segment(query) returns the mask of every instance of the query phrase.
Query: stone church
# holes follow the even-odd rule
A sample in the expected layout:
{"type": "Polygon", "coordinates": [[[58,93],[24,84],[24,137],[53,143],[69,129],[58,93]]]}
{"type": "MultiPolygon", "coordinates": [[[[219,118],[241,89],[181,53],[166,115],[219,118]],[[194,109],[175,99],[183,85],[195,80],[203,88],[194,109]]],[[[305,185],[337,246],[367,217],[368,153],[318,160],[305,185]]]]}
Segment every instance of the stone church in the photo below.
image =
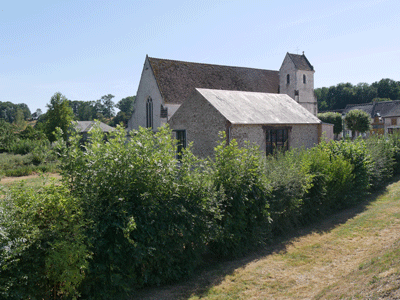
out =
{"type": "MultiPolygon", "coordinates": [[[[201,128],[202,133],[215,130],[207,127],[216,125],[206,117],[215,113],[216,98],[221,97],[228,97],[222,100],[221,111],[217,112],[221,117],[224,111],[231,111],[236,109],[236,117],[231,120],[241,120],[242,125],[255,125],[256,120],[237,117],[241,112],[249,114],[258,115],[263,112],[264,116],[258,118],[257,125],[263,127],[262,139],[258,138],[257,142],[264,151],[267,143],[277,145],[276,137],[287,146],[284,147],[299,146],[311,147],[319,142],[322,132],[321,121],[316,117],[317,111],[317,100],[314,94],[314,69],[304,54],[300,55],[287,53],[279,71],[240,67],[188,62],[146,57],[136,97],[135,110],[128,124],[128,131],[142,127],[150,127],[154,130],[168,122],[183,144],[192,141],[195,149],[208,143],[207,151],[194,153],[201,155],[208,155],[219,136],[211,136],[207,141],[201,140],[199,136],[183,127],[201,128]],[[294,136],[294,126],[306,124],[312,125],[312,138],[303,144],[298,142],[299,138],[294,136]],[[207,104],[200,107],[187,105],[180,108],[189,99],[207,104]],[[255,93],[258,95],[243,93],[218,93],[218,90],[255,93]],[[272,111],[276,111],[278,117],[274,118],[272,111]],[[293,117],[296,113],[302,116],[299,118],[293,117]],[[297,139],[296,145],[289,141],[297,139]],[[291,114],[284,116],[289,109],[291,114]],[[270,96],[263,94],[276,94],[270,96]],[[192,106],[194,111],[189,111],[192,106]],[[181,111],[174,117],[179,110],[181,111]]],[[[225,116],[223,122],[228,122],[223,126],[219,126],[216,130],[222,131],[227,130],[229,119],[225,116]]],[[[234,138],[252,141],[246,134],[234,138]]],[[[307,136],[307,132],[302,132],[301,137],[307,136]]],[[[310,126],[304,131],[310,131],[310,126]]]]}

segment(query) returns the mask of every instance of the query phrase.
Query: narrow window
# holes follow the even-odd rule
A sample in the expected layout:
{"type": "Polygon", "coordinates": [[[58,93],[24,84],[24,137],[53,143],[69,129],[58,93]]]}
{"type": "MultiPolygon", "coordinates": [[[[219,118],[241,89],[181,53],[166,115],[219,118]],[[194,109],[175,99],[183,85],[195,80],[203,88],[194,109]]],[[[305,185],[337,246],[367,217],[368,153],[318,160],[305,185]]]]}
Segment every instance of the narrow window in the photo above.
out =
{"type": "Polygon", "coordinates": [[[286,128],[282,128],[280,129],[274,129],[266,130],[266,155],[272,154],[276,152],[277,151],[284,151],[288,150],[288,129],[286,128]]]}
{"type": "Polygon", "coordinates": [[[147,100],[146,105],[146,127],[148,128],[152,128],[153,126],[153,104],[152,99],[150,96],[147,100]]]}
{"type": "Polygon", "coordinates": [[[181,160],[182,158],[182,150],[186,148],[186,130],[174,130],[176,137],[175,135],[177,142],[177,159],[181,160]]]}
{"type": "Polygon", "coordinates": [[[290,74],[287,74],[287,84],[290,84],[290,74]]]}

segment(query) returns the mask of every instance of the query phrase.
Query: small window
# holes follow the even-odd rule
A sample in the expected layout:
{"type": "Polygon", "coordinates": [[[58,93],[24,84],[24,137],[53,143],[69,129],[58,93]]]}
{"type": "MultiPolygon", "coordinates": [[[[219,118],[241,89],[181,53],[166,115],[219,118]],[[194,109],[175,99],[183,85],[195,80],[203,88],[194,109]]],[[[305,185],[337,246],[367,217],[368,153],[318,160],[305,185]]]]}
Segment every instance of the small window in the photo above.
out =
{"type": "Polygon", "coordinates": [[[391,120],[391,124],[392,126],[397,125],[397,118],[392,118],[391,120]]]}
{"type": "Polygon", "coordinates": [[[152,99],[150,96],[147,100],[146,105],[146,127],[149,128],[153,128],[153,104],[152,99]]]}
{"type": "Polygon", "coordinates": [[[174,130],[175,134],[175,137],[177,141],[177,159],[182,159],[182,150],[186,148],[186,130],[174,130]]]}
{"type": "Polygon", "coordinates": [[[307,75],[303,74],[303,84],[306,84],[306,76],[307,75]]]}
{"type": "Polygon", "coordinates": [[[299,96],[299,90],[295,90],[294,93],[295,96],[299,96]]]}
{"type": "Polygon", "coordinates": [[[290,74],[287,74],[287,84],[290,84],[290,74]]]}
{"type": "Polygon", "coordinates": [[[276,152],[277,151],[284,151],[288,150],[288,129],[286,128],[281,128],[279,129],[272,129],[266,130],[266,155],[272,154],[276,152]]]}

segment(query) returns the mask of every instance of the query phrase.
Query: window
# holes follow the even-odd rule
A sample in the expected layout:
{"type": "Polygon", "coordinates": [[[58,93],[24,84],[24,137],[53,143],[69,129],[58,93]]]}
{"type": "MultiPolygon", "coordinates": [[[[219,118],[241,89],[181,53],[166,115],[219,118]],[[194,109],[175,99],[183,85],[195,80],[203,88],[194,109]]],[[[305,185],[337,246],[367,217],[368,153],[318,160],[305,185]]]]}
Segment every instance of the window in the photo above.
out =
{"type": "Polygon", "coordinates": [[[152,99],[150,96],[147,100],[146,105],[146,127],[148,128],[152,128],[153,126],[153,104],[152,99]]]}
{"type": "Polygon", "coordinates": [[[287,84],[290,84],[290,74],[287,74],[287,84]]]}
{"type": "Polygon", "coordinates": [[[392,126],[397,125],[397,118],[391,118],[391,124],[392,126]]]}
{"type": "Polygon", "coordinates": [[[303,74],[303,84],[306,84],[306,76],[307,75],[303,74]]]}
{"type": "Polygon", "coordinates": [[[272,154],[277,150],[285,151],[288,150],[288,129],[286,128],[280,128],[278,129],[267,129],[266,132],[266,153],[267,155],[272,154]]]}
{"type": "Polygon", "coordinates": [[[176,139],[177,141],[177,159],[179,159],[179,161],[182,157],[182,150],[186,148],[186,130],[174,130],[176,139]]]}

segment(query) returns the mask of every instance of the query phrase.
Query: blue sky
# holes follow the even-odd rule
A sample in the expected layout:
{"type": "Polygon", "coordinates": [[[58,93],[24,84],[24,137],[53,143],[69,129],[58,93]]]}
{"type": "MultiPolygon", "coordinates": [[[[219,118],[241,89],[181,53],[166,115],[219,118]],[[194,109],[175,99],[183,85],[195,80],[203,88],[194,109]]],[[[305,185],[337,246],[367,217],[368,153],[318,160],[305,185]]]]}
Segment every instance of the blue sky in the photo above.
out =
{"type": "Polygon", "coordinates": [[[400,4],[398,0],[272,1],[187,0],[181,1],[122,0],[108,1],[40,1],[14,1],[0,3],[0,101],[10,101],[14,103],[27,103],[32,112],[39,108],[46,112],[46,106],[54,92],[60,92],[71,100],[97,100],[107,93],[115,95],[114,101],[136,94],[145,56],[206,63],[278,70],[287,52],[301,54],[303,50],[316,71],[315,76],[315,87],[332,86],[344,81],[354,84],[362,82],[372,83],[383,78],[400,79],[400,4]]]}

